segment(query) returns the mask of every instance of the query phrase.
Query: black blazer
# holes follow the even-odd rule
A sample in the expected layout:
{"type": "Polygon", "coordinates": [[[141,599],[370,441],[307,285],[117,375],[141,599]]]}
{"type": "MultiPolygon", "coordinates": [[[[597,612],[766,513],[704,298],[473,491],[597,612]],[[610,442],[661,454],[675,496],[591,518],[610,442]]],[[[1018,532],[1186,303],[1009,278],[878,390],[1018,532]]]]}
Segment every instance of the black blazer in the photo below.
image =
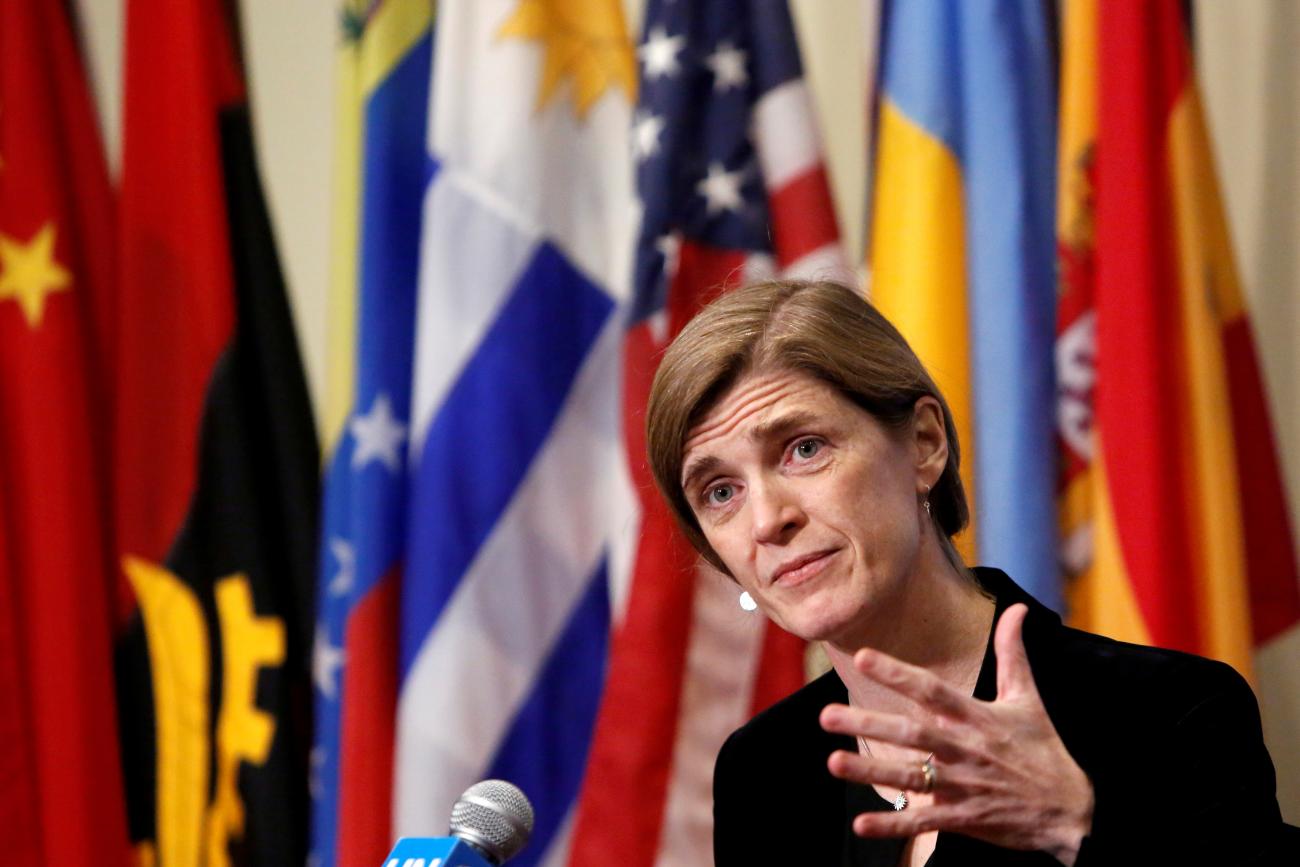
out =
{"type": "MultiPolygon", "coordinates": [[[[1161,864],[1300,864],[1295,830],[1283,825],[1276,800],[1274,768],[1263,743],[1257,703],[1247,682],[1228,665],[1186,654],[1122,643],[1062,626],[1060,618],[995,569],[975,569],[979,582],[996,597],[998,615],[1017,601],[1030,605],[1023,632],[1029,662],[1046,708],[1064,744],[1093,783],[1096,801],[1092,832],[1085,841],[1076,865],[1161,864]]],[[[904,840],[860,840],[850,831],[851,818],[861,812],[891,808],[871,787],[847,784],[829,775],[825,760],[836,749],[855,750],[853,739],[827,733],[817,724],[820,711],[827,703],[848,701],[846,690],[833,670],[765,711],[730,736],[718,756],[714,777],[715,859],[716,865],[898,865],[904,840]]],[[[1048,854],[1009,851],[958,834],[942,832],[929,865],[1046,865],[1059,863],[1048,854]]],[[[991,635],[973,695],[986,701],[996,697],[996,668],[991,635]]]]}

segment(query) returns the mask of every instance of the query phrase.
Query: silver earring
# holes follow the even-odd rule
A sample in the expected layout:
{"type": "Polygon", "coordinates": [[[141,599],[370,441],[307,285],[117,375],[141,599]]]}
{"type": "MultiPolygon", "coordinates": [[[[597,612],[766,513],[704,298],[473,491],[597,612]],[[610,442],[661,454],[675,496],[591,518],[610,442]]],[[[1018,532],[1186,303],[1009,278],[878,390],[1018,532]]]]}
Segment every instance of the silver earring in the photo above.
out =
{"type": "Polygon", "coordinates": [[[742,591],[739,596],[739,604],[742,609],[748,612],[751,612],[757,609],[757,604],[750,594],[746,591],[742,591]]]}

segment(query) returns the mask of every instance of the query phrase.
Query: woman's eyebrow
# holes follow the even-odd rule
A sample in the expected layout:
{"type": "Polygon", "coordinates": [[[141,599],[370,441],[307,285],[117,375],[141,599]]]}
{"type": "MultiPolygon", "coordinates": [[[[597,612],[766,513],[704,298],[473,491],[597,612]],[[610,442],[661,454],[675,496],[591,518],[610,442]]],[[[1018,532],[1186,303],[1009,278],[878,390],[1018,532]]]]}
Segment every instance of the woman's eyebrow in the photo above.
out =
{"type": "Polygon", "coordinates": [[[705,456],[689,462],[683,475],[682,486],[683,491],[689,490],[699,477],[712,473],[722,463],[716,456],[705,456]]]}
{"type": "MultiPolygon", "coordinates": [[[[795,431],[813,424],[818,417],[815,413],[804,410],[795,410],[776,418],[757,423],[746,435],[751,442],[761,442],[785,438],[795,431]]],[[[683,473],[681,485],[684,492],[690,490],[699,477],[712,473],[721,465],[722,461],[714,456],[708,455],[688,462],[683,473]]]]}
{"type": "Polygon", "coordinates": [[[752,442],[759,442],[774,439],[783,439],[798,429],[814,424],[817,416],[810,412],[802,410],[796,410],[789,413],[773,419],[766,420],[755,425],[750,431],[748,437],[752,442]]]}

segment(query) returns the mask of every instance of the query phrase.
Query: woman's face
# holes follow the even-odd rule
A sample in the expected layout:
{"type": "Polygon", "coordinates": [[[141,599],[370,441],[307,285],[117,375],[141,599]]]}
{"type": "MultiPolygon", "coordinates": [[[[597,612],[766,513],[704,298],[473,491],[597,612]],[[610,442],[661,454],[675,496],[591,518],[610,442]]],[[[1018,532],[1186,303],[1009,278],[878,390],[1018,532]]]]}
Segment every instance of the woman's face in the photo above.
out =
{"type": "Polygon", "coordinates": [[[886,616],[918,559],[923,513],[926,456],[913,434],[891,431],[824,382],[802,373],[780,371],[745,375],[688,434],[684,452],[682,487],[707,539],[742,587],[778,625],[807,640],[827,640],[846,648],[862,644],[875,616],[886,616]]]}

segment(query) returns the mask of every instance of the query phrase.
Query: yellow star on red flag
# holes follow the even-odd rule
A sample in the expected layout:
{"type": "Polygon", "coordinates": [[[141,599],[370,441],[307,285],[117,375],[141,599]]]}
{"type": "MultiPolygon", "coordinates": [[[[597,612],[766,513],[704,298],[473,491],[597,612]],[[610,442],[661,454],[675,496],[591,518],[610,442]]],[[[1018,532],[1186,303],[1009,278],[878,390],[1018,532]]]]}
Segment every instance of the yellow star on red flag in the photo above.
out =
{"type": "Polygon", "coordinates": [[[8,235],[0,233],[0,303],[11,298],[18,303],[30,327],[34,329],[41,324],[47,295],[68,290],[71,285],[71,274],[55,260],[54,252],[56,237],[55,225],[52,221],[47,223],[25,244],[8,235]]]}

